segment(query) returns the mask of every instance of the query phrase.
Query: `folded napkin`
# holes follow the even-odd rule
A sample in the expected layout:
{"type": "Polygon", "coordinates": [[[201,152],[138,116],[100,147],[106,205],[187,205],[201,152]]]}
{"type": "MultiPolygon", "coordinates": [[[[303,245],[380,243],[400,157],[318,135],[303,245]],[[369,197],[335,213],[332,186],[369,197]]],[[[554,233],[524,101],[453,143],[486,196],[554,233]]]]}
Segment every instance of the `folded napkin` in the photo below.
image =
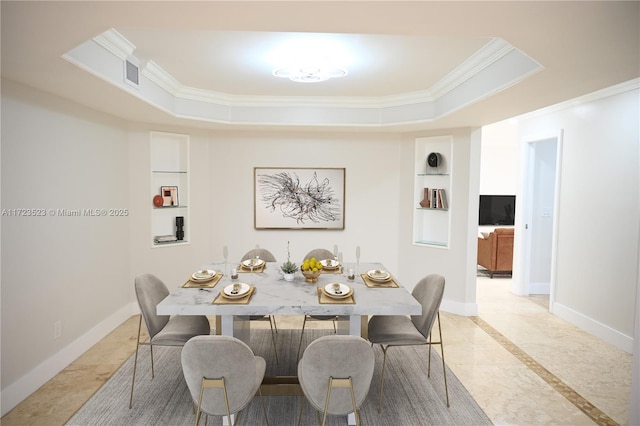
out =
{"type": "Polygon", "coordinates": [[[213,301],[212,304],[248,304],[251,298],[255,291],[255,287],[250,285],[250,289],[245,296],[237,298],[229,298],[224,296],[222,290],[218,295],[213,301]]]}
{"type": "Polygon", "coordinates": [[[205,280],[196,280],[190,279],[181,287],[186,288],[214,288],[224,275],[220,273],[216,273],[211,279],[205,280]]]}
{"type": "Polygon", "coordinates": [[[317,289],[319,304],[355,304],[355,300],[352,293],[349,297],[343,298],[337,298],[333,297],[326,293],[323,287],[318,287],[317,289]]]}
{"type": "Polygon", "coordinates": [[[373,280],[366,274],[361,274],[361,276],[366,286],[371,288],[375,287],[378,288],[382,287],[393,288],[398,288],[399,286],[392,278],[388,281],[384,282],[381,282],[373,280]]]}
{"type": "MultiPolygon", "coordinates": [[[[236,270],[240,273],[251,273],[251,268],[247,267],[242,264],[240,264],[236,270]]],[[[262,263],[259,267],[254,267],[253,270],[254,273],[259,273],[263,272],[266,266],[266,262],[262,263]]]]}

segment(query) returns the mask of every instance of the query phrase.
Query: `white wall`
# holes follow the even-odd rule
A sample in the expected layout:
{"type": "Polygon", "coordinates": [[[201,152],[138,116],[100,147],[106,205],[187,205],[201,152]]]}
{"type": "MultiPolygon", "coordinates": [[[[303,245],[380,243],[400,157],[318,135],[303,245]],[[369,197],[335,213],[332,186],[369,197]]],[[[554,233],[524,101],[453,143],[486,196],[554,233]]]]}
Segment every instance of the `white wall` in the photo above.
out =
{"type": "MultiPolygon", "coordinates": [[[[134,210],[132,236],[133,275],[152,270],[168,283],[179,283],[193,270],[211,261],[223,261],[222,248],[228,246],[230,259],[236,260],[257,244],[272,251],[278,260],[286,260],[287,240],[291,242],[291,260],[299,263],[308,251],[317,247],[332,249],[336,244],[346,261],[355,261],[355,247],[360,245],[363,261],[384,260],[387,267],[394,271],[398,270],[397,257],[398,249],[397,228],[400,214],[398,189],[401,172],[398,166],[401,144],[397,135],[350,134],[320,134],[228,132],[201,132],[185,129],[171,129],[175,132],[186,131],[191,137],[190,244],[186,246],[150,248],[149,211],[151,204],[148,169],[132,167],[133,193],[142,194],[131,200],[134,210]],[[345,230],[254,230],[254,196],[253,179],[254,167],[346,167],[345,230]]],[[[132,163],[148,165],[148,127],[131,128],[132,163]]]]}
{"type": "Polygon", "coordinates": [[[520,123],[520,139],[524,142],[555,137],[564,131],[558,216],[557,265],[553,312],[594,334],[630,352],[633,341],[638,262],[638,217],[640,210],[639,187],[639,95],[637,89],[548,113],[523,118],[520,123]]]}
{"type": "Polygon", "coordinates": [[[401,164],[402,176],[400,183],[401,203],[398,207],[401,211],[398,236],[399,242],[399,266],[398,271],[402,272],[403,283],[412,288],[420,279],[431,273],[438,273],[446,277],[445,296],[441,306],[443,310],[461,315],[477,315],[476,290],[477,228],[480,134],[479,130],[469,129],[457,129],[407,136],[403,144],[401,164]],[[448,194],[451,217],[450,245],[448,249],[435,247],[417,246],[412,244],[413,205],[414,164],[415,140],[414,136],[426,137],[444,135],[453,135],[453,152],[451,164],[452,186],[448,194]]]}
{"type": "Polygon", "coordinates": [[[129,218],[125,216],[62,216],[56,209],[116,209],[128,207],[128,156],[125,123],[51,96],[2,80],[2,87],[2,242],[1,299],[2,331],[1,376],[3,413],[33,391],[130,315],[129,246],[129,218]],[[44,216],[15,216],[12,209],[38,209],[44,216]],[[60,337],[54,340],[54,324],[59,321],[60,337]]]}
{"type": "Polygon", "coordinates": [[[518,123],[512,119],[482,127],[480,167],[480,194],[493,195],[512,195],[516,193],[517,187],[517,177],[520,172],[518,137],[518,123]]]}

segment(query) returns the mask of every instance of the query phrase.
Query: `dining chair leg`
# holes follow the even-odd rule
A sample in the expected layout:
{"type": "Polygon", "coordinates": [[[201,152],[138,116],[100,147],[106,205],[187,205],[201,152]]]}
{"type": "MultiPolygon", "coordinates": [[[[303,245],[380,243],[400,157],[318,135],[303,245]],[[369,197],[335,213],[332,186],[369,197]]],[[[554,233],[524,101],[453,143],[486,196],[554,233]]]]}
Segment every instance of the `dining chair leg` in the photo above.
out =
{"type": "Polygon", "coordinates": [[[389,346],[385,347],[384,345],[380,345],[383,351],[383,363],[381,375],[380,390],[380,395],[379,399],[378,412],[381,413],[382,409],[383,394],[384,378],[386,363],[387,349],[388,351],[389,346]]]}
{"type": "Polygon", "coordinates": [[[142,315],[140,315],[140,316],[137,339],[136,345],[136,349],[134,359],[134,367],[133,371],[131,389],[130,396],[129,409],[133,408],[132,407],[132,404],[134,388],[136,374],[138,354],[139,349],[140,345],[141,325],[142,319],[142,315]]]}
{"type": "Polygon", "coordinates": [[[304,318],[301,332],[299,344],[296,361],[299,361],[300,358],[299,357],[302,343],[305,329],[307,318],[305,314],[304,317],[304,318]]]}
{"type": "Polygon", "coordinates": [[[440,342],[439,342],[441,350],[442,364],[444,379],[446,399],[447,403],[447,407],[450,407],[449,397],[448,393],[448,389],[446,373],[446,367],[444,353],[444,347],[442,335],[440,318],[439,311],[437,314],[438,327],[440,342]]]}
{"type": "Polygon", "coordinates": [[[301,396],[301,401],[300,405],[301,405],[299,414],[298,419],[297,425],[300,426],[303,412],[305,403],[305,397],[303,396],[301,396]]]}
{"type": "Polygon", "coordinates": [[[149,343],[150,349],[151,368],[152,375],[152,379],[155,378],[154,365],[153,346],[151,343],[149,343]]]}
{"type": "Polygon", "coordinates": [[[271,334],[272,342],[273,349],[277,365],[278,364],[279,364],[278,352],[277,351],[276,341],[275,334],[273,330],[271,330],[271,334]]]}
{"type": "Polygon", "coordinates": [[[427,342],[428,348],[428,366],[427,377],[430,378],[430,371],[431,359],[432,339],[432,331],[429,335],[428,340],[428,344],[427,342]]]}
{"type": "Polygon", "coordinates": [[[266,409],[266,405],[265,405],[263,396],[260,388],[259,387],[258,391],[261,404],[263,413],[265,420],[267,426],[269,426],[269,423],[266,409]]]}
{"type": "Polygon", "coordinates": [[[275,316],[270,315],[269,318],[270,322],[270,326],[273,332],[275,329],[275,333],[278,333],[277,324],[275,318],[275,316]]]}

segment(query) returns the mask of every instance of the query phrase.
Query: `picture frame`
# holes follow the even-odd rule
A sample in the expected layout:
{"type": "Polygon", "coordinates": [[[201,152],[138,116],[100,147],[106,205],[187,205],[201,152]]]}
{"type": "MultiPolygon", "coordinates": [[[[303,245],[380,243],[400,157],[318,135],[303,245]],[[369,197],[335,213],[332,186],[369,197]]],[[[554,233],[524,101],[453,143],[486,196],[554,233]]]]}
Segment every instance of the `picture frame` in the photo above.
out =
{"type": "Polygon", "coordinates": [[[163,199],[163,203],[162,207],[174,207],[179,206],[178,190],[178,186],[162,186],[160,193],[163,199]]]}
{"type": "Polygon", "coordinates": [[[345,176],[346,172],[345,168],[334,168],[254,167],[254,229],[308,229],[343,230],[345,225],[345,176]]]}

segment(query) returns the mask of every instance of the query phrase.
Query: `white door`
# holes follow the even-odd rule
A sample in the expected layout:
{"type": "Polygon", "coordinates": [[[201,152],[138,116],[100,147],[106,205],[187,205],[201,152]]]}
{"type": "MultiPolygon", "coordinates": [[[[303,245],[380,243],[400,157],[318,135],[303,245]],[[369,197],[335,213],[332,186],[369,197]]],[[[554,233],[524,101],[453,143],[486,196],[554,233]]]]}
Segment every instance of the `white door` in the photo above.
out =
{"type": "Polygon", "coordinates": [[[523,268],[521,294],[550,294],[550,303],[552,302],[556,247],[555,242],[555,232],[558,212],[556,207],[559,194],[560,163],[559,158],[561,151],[561,136],[547,139],[528,142],[526,148],[526,169],[524,190],[521,195],[522,201],[521,206],[524,210],[523,219],[524,219],[521,264],[523,268]]]}

